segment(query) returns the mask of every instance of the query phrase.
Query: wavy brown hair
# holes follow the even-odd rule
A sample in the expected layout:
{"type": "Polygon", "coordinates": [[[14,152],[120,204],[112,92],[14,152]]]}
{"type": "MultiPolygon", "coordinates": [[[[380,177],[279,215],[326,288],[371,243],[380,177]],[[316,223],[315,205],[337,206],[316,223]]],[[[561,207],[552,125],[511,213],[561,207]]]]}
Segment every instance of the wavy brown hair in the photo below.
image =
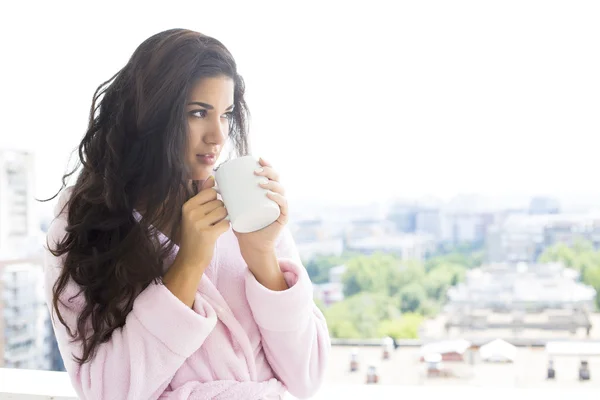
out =
{"type": "Polygon", "coordinates": [[[204,77],[227,76],[234,80],[234,110],[230,125],[229,138],[239,156],[248,152],[247,129],[247,109],[244,99],[244,84],[232,56],[223,44],[215,39],[190,30],[174,29],[159,33],[147,39],[137,48],[124,68],[97,89],[93,97],[88,128],[78,148],[79,166],[63,176],[61,192],[66,186],[66,179],[79,172],[66,206],[68,222],[64,239],[50,250],[55,257],[64,257],[63,268],[53,288],[53,306],[59,320],[67,329],[73,341],[81,342],[82,355],[74,358],[80,365],[92,359],[99,345],[109,340],[113,331],[123,326],[138,294],[153,282],[161,283],[163,262],[175,246],[171,241],[157,246],[158,231],[152,227],[170,227],[166,233],[171,238],[176,237],[183,203],[194,193],[190,188],[188,167],[184,164],[188,129],[185,105],[190,91],[196,82],[204,77]],[[86,303],[78,317],[76,331],[69,329],[60,312],[61,296],[71,280],[79,286],[86,303]],[[135,217],[133,212],[141,207],[144,211],[141,220],[135,217]]]}

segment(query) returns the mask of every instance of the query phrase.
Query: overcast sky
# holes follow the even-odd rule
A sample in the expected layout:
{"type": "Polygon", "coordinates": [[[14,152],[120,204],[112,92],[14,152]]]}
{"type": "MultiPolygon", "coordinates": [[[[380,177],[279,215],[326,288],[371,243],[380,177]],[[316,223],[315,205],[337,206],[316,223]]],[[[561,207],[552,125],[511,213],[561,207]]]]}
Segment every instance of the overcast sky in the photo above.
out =
{"type": "Polygon", "coordinates": [[[253,115],[252,134],[254,152],[271,161],[281,171],[291,198],[357,203],[392,196],[414,197],[428,194],[447,198],[459,193],[518,195],[567,192],[573,195],[599,193],[600,65],[600,1],[524,1],[298,2],[293,6],[284,3],[203,1],[168,1],[152,7],[146,2],[21,2],[0,6],[0,38],[2,46],[0,105],[0,147],[31,149],[36,155],[37,196],[48,196],[56,189],[70,153],[84,133],[93,90],[125,64],[136,47],[149,36],[166,28],[181,27],[197,30],[220,39],[232,51],[247,82],[249,104],[253,115]]]}

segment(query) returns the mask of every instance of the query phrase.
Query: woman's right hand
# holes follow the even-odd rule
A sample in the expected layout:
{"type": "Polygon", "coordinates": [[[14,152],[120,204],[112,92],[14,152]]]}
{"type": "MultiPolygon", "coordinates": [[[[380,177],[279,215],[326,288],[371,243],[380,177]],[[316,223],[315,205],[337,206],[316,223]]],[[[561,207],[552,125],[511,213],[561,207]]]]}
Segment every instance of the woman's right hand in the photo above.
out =
{"type": "Polygon", "coordinates": [[[213,256],[215,244],[218,238],[229,229],[230,223],[226,218],[227,212],[222,201],[217,199],[217,192],[214,188],[215,184],[214,177],[211,176],[204,182],[200,191],[182,206],[182,218],[180,230],[180,248],[176,260],[187,267],[197,268],[203,271],[207,268],[211,261],[213,256]]]}

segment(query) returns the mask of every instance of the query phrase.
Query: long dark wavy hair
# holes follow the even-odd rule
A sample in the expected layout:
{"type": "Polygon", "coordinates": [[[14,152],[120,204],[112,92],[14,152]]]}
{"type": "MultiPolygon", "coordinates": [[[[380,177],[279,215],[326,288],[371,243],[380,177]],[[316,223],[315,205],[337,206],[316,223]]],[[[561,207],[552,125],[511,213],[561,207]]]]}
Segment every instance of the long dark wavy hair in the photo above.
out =
{"type": "Polygon", "coordinates": [[[109,340],[113,331],[123,326],[138,294],[153,282],[161,283],[164,261],[174,248],[172,240],[159,246],[157,227],[172,227],[165,233],[171,238],[176,237],[183,204],[194,194],[189,181],[189,170],[185,164],[188,128],[186,112],[186,101],[192,87],[199,79],[224,75],[233,79],[235,85],[233,117],[230,122],[229,138],[239,156],[248,153],[247,127],[248,112],[244,99],[244,84],[232,55],[220,41],[197,32],[181,29],[172,29],[157,34],[147,39],[137,48],[124,68],[97,89],[93,97],[88,128],[78,148],[78,166],[63,176],[61,192],[65,187],[67,179],[79,171],[66,207],[68,218],[65,238],[50,252],[57,257],[63,256],[64,266],[53,288],[53,306],[59,320],[67,329],[73,341],[81,342],[82,354],[74,358],[80,365],[91,360],[100,344],[109,340]],[[79,295],[84,295],[85,305],[78,317],[76,331],[69,329],[60,312],[61,297],[71,279],[81,288],[79,295]],[[133,213],[143,207],[143,217],[138,220],[133,213]]]}

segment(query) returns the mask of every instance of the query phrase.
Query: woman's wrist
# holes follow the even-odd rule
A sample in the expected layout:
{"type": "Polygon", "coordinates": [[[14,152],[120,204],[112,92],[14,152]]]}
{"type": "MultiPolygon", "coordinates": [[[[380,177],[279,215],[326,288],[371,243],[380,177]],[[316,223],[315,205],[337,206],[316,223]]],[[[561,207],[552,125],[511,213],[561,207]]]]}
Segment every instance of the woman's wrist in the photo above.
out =
{"type": "Polygon", "coordinates": [[[260,284],[269,289],[275,291],[282,291],[289,288],[281,271],[277,257],[274,250],[268,251],[257,251],[255,250],[243,252],[242,255],[249,269],[260,284]]]}
{"type": "Polygon", "coordinates": [[[163,284],[177,297],[185,304],[189,307],[193,306],[196,291],[204,272],[204,269],[186,262],[183,258],[177,258],[175,260],[167,272],[163,275],[163,284]]]}

